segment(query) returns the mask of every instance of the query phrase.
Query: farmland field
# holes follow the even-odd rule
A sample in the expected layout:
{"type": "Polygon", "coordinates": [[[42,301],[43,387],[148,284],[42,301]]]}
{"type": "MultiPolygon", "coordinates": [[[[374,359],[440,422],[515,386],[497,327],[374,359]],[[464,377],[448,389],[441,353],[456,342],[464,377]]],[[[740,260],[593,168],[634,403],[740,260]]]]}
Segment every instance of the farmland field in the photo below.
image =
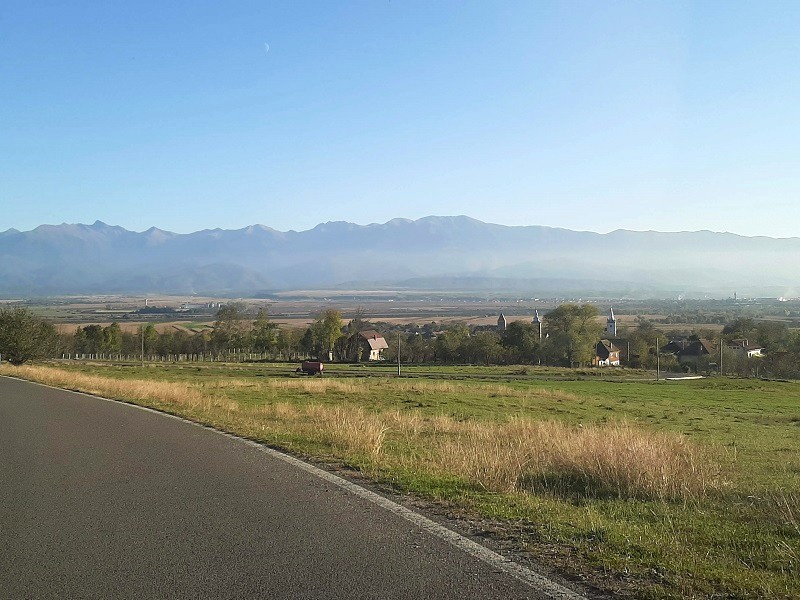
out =
{"type": "Polygon", "coordinates": [[[28,368],[1,367],[0,372],[126,400],[180,415],[311,458],[348,467],[396,491],[412,494],[474,523],[482,530],[548,567],[622,597],[653,598],[787,598],[800,597],[800,383],[720,378],[669,382],[647,381],[645,372],[617,370],[612,378],[594,371],[525,367],[407,367],[398,379],[390,367],[332,365],[324,378],[299,378],[290,364],[58,364],[28,368]]]}
{"type": "Polygon", "coordinates": [[[719,332],[723,323],[740,316],[785,322],[790,328],[800,328],[800,301],[778,302],[772,299],[733,302],[724,300],[702,300],[680,301],[658,300],[636,301],[625,299],[538,298],[505,296],[489,297],[486,292],[452,293],[413,291],[384,291],[366,292],[335,290],[282,292],[263,299],[160,295],[147,298],[148,305],[154,312],[142,313],[146,298],[120,295],[64,297],[21,300],[0,300],[0,305],[21,303],[40,315],[58,323],[62,331],[72,334],[78,325],[119,323],[125,331],[135,331],[141,322],[155,322],[161,331],[174,326],[196,326],[213,324],[219,303],[240,302],[252,316],[261,308],[267,308],[273,321],[282,326],[295,328],[308,326],[317,315],[332,307],[348,318],[360,309],[368,319],[393,325],[437,323],[441,325],[457,321],[472,326],[493,325],[502,311],[510,322],[517,320],[529,321],[536,308],[543,314],[564,302],[589,302],[595,304],[603,316],[613,306],[621,328],[634,327],[637,316],[651,319],[659,330],[719,332]]]}

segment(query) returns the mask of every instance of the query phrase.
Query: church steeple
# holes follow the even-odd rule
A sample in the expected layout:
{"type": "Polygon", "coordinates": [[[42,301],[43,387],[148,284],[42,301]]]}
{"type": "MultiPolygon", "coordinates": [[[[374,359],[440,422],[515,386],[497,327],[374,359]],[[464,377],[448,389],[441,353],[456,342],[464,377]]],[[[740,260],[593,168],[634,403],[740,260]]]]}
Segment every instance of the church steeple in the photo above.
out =
{"type": "Polygon", "coordinates": [[[543,322],[538,312],[538,309],[535,309],[535,313],[534,317],[532,321],[533,325],[538,329],[538,337],[541,341],[542,337],[542,326],[543,322]]]}
{"type": "Polygon", "coordinates": [[[613,307],[611,307],[609,316],[607,320],[607,325],[606,330],[611,338],[616,337],[617,333],[617,324],[616,319],[613,312],[613,307]]]}
{"type": "Polygon", "coordinates": [[[507,322],[506,318],[502,312],[501,312],[497,320],[497,330],[501,332],[506,330],[507,326],[507,322]]]}

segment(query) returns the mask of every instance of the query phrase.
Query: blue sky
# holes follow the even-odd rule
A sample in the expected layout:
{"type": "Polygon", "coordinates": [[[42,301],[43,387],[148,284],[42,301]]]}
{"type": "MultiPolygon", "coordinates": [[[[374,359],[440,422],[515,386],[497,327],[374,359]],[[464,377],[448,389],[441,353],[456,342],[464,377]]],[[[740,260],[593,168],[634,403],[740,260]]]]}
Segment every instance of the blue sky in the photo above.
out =
{"type": "Polygon", "coordinates": [[[412,2],[387,0],[371,2],[5,2],[0,10],[0,228],[29,229],[43,223],[103,221],[141,231],[153,225],[178,232],[261,223],[281,230],[306,229],[324,221],[383,222],[392,218],[463,214],[495,223],[552,226],[604,232],[619,228],[668,231],[706,229],[783,237],[800,235],[800,2],[412,2]]]}

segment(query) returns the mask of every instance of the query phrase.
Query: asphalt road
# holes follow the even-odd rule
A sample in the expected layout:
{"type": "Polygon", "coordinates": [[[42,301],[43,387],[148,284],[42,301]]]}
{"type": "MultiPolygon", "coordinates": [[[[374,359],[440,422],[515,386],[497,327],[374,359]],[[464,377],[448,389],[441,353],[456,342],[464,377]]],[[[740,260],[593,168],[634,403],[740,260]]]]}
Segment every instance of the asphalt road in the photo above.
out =
{"type": "Polygon", "coordinates": [[[402,517],[249,444],[179,420],[118,403],[0,377],[0,598],[431,598],[544,598],[536,588],[469,554],[402,517]]]}

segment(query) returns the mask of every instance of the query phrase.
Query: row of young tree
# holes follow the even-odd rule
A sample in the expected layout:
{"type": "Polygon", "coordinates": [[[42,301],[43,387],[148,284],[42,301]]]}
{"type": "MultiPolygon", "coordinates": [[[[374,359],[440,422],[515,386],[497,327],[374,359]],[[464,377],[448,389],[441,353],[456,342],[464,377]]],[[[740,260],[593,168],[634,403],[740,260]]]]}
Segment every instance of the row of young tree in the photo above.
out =
{"type": "Polygon", "coordinates": [[[194,333],[182,328],[172,328],[160,333],[152,323],[141,325],[137,331],[123,331],[117,322],[107,326],[93,325],[78,327],[73,335],[61,335],[59,347],[62,353],[71,356],[113,356],[158,358],[183,357],[198,357],[223,358],[240,354],[257,354],[271,358],[295,359],[300,353],[300,332],[293,329],[280,329],[270,319],[266,310],[260,310],[253,318],[247,315],[241,305],[232,304],[224,307],[218,311],[213,326],[194,333]]]}
{"type": "Polygon", "coordinates": [[[338,311],[328,310],[305,330],[294,328],[281,328],[270,320],[268,312],[264,308],[254,316],[248,315],[242,305],[230,304],[219,310],[213,325],[195,333],[177,327],[160,333],[153,324],[142,325],[136,332],[124,331],[116,322],[106,326],[90,325],[77,328],[73,335],[61,335],[57,345],[61,353],[68,356],[169,358],[174,357],[196,357],[224,359],[234,356],[257,356],[267,359],[293,360],[300,357],[313,356],[324,356],[331,352],[340,360],[358,360],[358,354],[351,349],[358,346],[356,337],[361,323],[358,317],[345,326],[338,311]]]}
{"type": "MultiPolygon", "coordinates": [[[[513,321],[501,332],[489,327],[471,327],[457,323],[445,326],[432,323],[421,326],[368,322],[360,310],[347,324],[337,310],[327,310],[305,329],[277,327],[264,309],[252,316],[240,305],[232,304],[219,309],[213,326],[196,333],[181,329],[158,332],[153,324],[142,325],[137,331],[124,331],[118,324],[78,327],[74,334],[58,334],[52,324],[19,307],[0,310],[0,356],[17,364],[34,358],[70,356],[119,358],[202,359],[256,358],[280,360],[295,360],[308,357],[354,362],[361,357],[360,331],[376,329],[383,333],[389,345],[382,356],[389,361],[397,361],[398,346],[403,363],[554,365],[575,367],[589,364],[594,356],[596,343],[604,335],[594,305],[564,304],[547,313],[543,333],[531,322],[513,321]]],[[[789,330],[784,323],[743,318],[729,322],[720,333],[698,331],[663,333],[651,321],[639,318],[634,326],[623,332],[623,365],[655,369],[657,359],[665,370],[678,369],[673,358],[657,354],[657,346],[665,344],[669,337],[709,338],[723,343],[723,371],[740,375],[767,374],[782,377],[800,377],[800,332],[789,330]],[[748,358],[725,348],[725,344],[735,339],[745,339],[764,348],[768,356],[762,359],[748,358]]],[[[708,356],[700,366],[718,360],[718,356],[708,356]]]]}

